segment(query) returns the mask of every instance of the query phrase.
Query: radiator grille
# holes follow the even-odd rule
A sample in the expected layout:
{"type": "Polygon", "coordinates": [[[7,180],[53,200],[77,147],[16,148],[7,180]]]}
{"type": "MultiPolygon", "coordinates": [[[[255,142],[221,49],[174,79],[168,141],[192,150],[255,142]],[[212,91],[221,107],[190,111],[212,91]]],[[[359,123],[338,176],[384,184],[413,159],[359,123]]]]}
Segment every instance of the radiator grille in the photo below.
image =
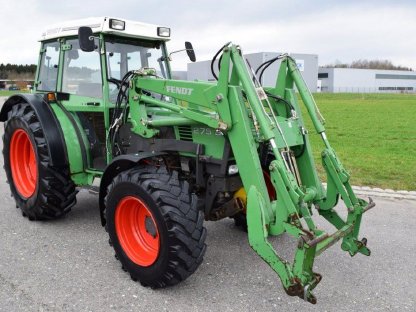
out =
{"type": "Polygon", "coordinates": [[[189,141],[193,141],[192,134],[192,130],[191,126],[178,126],[178,128],[179,136],[180,140],[189,141]]]}

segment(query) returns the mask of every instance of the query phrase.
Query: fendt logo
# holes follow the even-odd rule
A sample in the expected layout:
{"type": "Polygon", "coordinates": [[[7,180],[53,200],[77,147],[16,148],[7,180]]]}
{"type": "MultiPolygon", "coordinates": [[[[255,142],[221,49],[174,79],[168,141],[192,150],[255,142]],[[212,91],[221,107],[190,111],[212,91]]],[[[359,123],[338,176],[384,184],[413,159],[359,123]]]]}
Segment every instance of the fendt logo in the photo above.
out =
{"type": "Polygon", "coordinates": [[[191,94],[193,91],[193,89],[191,88],[178,87],[172,86],[166,86],[167,93],[168,92],[178,94],[187,95],[191,95],[191,94]]]}

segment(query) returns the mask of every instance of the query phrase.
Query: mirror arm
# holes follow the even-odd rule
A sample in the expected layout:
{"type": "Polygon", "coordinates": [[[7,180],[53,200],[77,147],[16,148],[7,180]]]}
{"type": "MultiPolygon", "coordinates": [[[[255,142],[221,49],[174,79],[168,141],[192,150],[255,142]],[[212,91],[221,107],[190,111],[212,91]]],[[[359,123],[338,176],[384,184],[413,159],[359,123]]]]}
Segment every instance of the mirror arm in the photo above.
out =
{"type": "Polygon", "coordinates": [[[169,58],[170,58],[172,54],[184,51],[188,50],[186,49],[180,49],[182,50],[177,50],[172,52],[169,54],[169,58]]]}
{"type": "MultiPolygon", "coordinates": [[[[171,56],[173,54],[184,51],[192,51],[192,49],[180,49],[182,50],[178,50],[171,52],[170,52],[168,57],[169,61],[172,61],[171,56]]],[[[159,58],[163,61],[166,59],[163,57],[159,58]]]]}

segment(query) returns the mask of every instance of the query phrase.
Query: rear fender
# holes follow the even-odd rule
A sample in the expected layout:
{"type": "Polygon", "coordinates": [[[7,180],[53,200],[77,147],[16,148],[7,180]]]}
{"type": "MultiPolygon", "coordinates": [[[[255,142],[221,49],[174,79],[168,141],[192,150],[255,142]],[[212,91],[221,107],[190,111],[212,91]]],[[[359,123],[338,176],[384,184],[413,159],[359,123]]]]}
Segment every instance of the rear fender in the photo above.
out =
{"type": "Polygon", "coordinates": [[[4,103],[0,112],[0,122],[6,122],[8,117],[8,113],[12,108],[15,105],[22,103],[27,103],[33,108],[38,118],[44,133],[45,138],[48,146],[50,155],[49,164],[54,167],[65,167],[69,165],[68,162],[67,151],[64,136],[60,125],[51,107],[43,98],[43,94],[16,94],[7,99],[5,103],[4,103]]]}

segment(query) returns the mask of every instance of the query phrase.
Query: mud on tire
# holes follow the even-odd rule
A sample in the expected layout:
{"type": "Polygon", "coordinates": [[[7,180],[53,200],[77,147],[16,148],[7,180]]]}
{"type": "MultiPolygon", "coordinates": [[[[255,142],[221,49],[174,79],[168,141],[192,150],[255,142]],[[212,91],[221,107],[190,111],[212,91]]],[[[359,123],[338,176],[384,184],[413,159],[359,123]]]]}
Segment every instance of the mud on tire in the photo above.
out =
{"type": "Polygon", "coordinates": [[[48,145],[45,139],[42,127],[35,112],[29,104],[21,103],[13,106],[8,113],[8,118],[4,125],[3,145],[4,167],[12,195],[16,202],[17,207],[21,209],[24,216],[26,216],[31,220],[40,220],[55,219],[69,212],[71,208],[76,202],[76,190],[75,185],[70,177],[69,167],[58,168],[52,167],[49,163],[50,158],[48,145]],[[12,144],[13,136],[17,132],[23,133],[34,154],[33,170],[37,172],[36,176],[33,180],[34,184],[33,188],[29,195],[19,192],[19,181],[13,181],[12,164],[22,160],[12,158],[10,149],[12,144]]]}
{"type": "Polygon", "coordinates": [[[159,288],[176,284],[190,276],[202,262],[206,247],[205,242],[206,230],[203,226],[204,216],[202,211],[198,210],[196,195],[190,194],[188,182],[179,180],[177,172],[169,173],[165,167],[138,166],[121,173],[116,176],[108,188],[105,203],[106,229],[109,233],[110,243],[113,247],[117,258],[121,263],[124,270],[128,272],[133,280],[140,281],[143,286],[149,286],[153,288],[159,288]],[[124,240],[120,225],[116,225],[120,216],[116,211],[122,207],[123,198],[137,198],[145,207],[154,222],[155,230],[145,230],[153,233],[158,240],[157,257],[150,256],[150,262],[142,263],[139,257],[138,261],[129,256],[129,245],[125,249],[120,242],[124,240]]]}

